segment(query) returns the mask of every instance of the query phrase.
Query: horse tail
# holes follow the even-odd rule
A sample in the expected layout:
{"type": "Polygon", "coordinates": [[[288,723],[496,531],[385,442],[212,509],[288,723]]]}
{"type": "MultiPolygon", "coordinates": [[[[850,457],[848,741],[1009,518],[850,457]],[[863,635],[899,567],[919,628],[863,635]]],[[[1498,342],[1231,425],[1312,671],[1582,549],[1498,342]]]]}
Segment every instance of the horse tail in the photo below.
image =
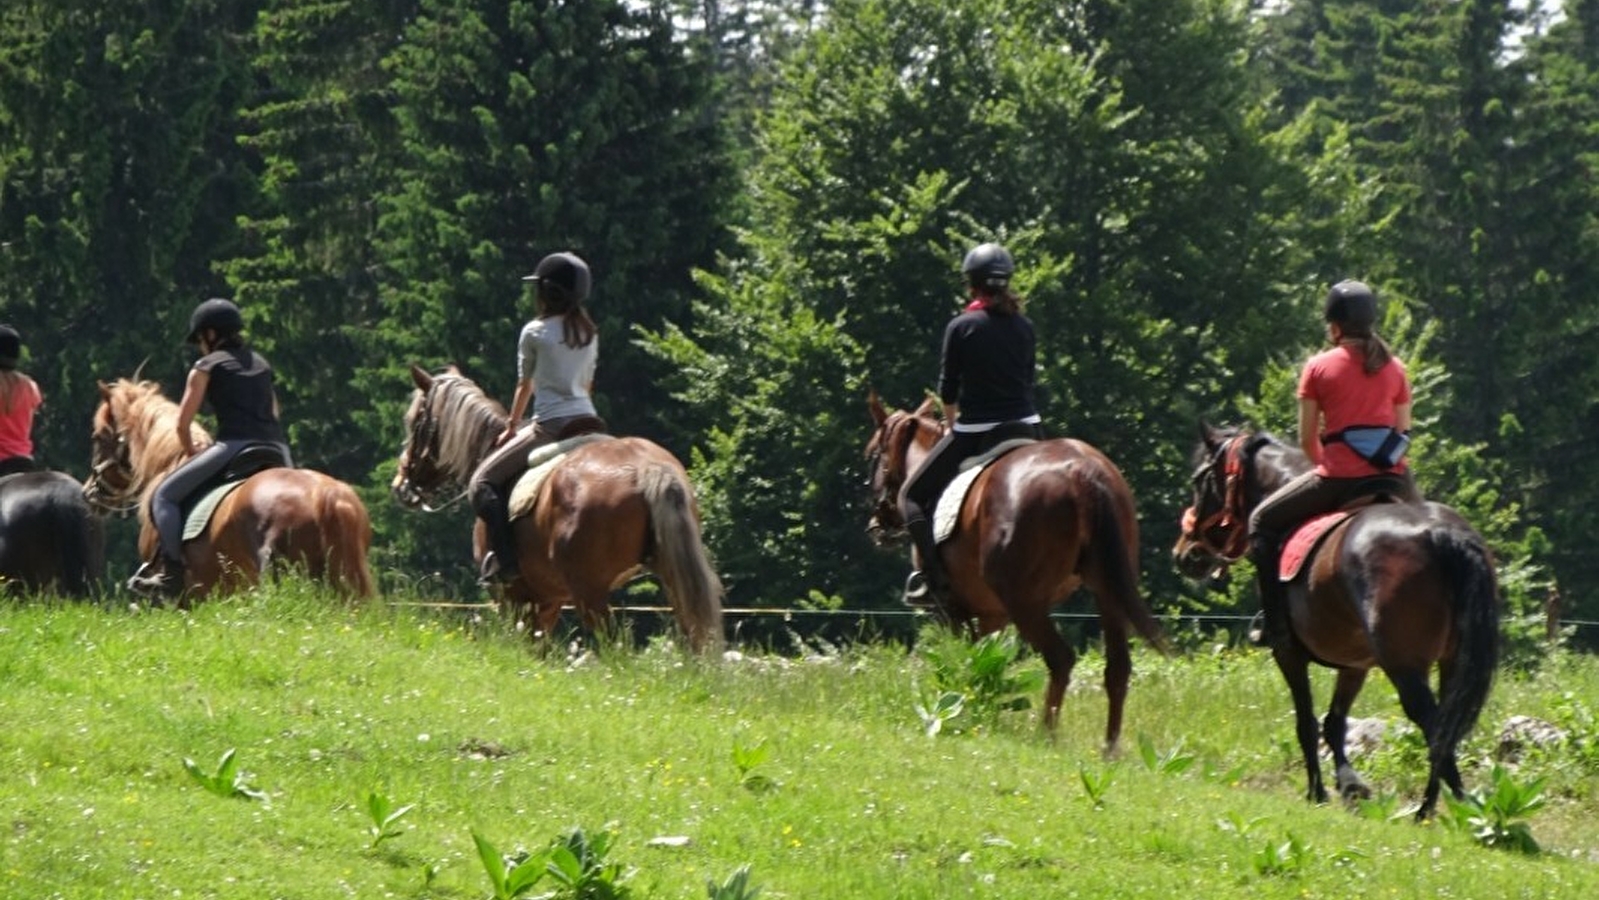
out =
{"type": "Polygon", "coordinates": [[[661,582],[680,624],[695,652],[713,649],[722,639],[722,605],[723,585],[711,564],[700,534],[700,527],[689,486],[678,469],[655,463],[644,467],[639,471],[639,485],[649,510],[654,546],[651,568],[661,582]]]}
{"type": "Polygon", "coordinates": [[[1138,581],[1136,531],[1130,537],[1123,528],[1130,525],[1136,530],[1136,510],[1129,488],[1119,474],[1113,471],[1091,480],[1095,486],[1092,516],[1093,536],[1090,543],[1098,549],[1098,562],[1103,574],[1112,605],[1145,641],[1163,653],[1170,652],[1163,630],[1144,600],[1138,581]]]}
{"type": "Polygon", "coordinates": [[[363,503],[347,484],[330,478],[320,493],[318,513],[329,582],[350,595],[363,599],[372,597],[376,590],[367,560],[372,535],[370,517],[363,503]]]}
{"type": "Polygon", "coordinates": [[[1441,700],[1435,719],[1435,739],[1430,754],[1435,765],[1451,754],[1476,724],[1494,680],[1499,654],[1499,603],[1494,565],[1489,551],[1479,536],[1462,528],[1439,528],[1428,532],[1436,556],[1444,570],[1449,583],[1456,651],[1448,667],[1449,679],[1441,688],[1441,700]]]}

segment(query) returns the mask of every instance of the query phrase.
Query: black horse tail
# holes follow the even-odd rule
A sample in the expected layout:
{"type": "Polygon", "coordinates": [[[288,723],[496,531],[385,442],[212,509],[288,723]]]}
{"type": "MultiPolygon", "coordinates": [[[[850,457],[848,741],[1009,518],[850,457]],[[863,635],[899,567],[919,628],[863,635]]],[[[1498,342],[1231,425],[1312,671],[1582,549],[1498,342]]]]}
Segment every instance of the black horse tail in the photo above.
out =
{"type": "Polygon", "coordinates": [[[1162,628],[1145,601],[1138,582],[1136,534],[1137,511],[1129,488],[1119,473],[1112,470],[1107,477],[1093,479],[1096,488],[1092,514],[1092,545],[1096,547],[1111,601],[1143,639],[1162,653],[1170,653],[1170,648],[1162,628]],[[1129,522],[1135,530],[1131,542],[1125,534],[1124,527],[1129,522]]]}
{"type": "Polygon", "coordinates": [[[1450,581],[1456,652],[1449,665],[1447,682],[1441,685],[1441,699],[1436,718],[1431,762],[1436,765],[1453,754],[1455,749],[1477,723],[1495,677],[1499,653],[1499,601],[1493,559],[1481,537],[1463,528],[1440,528],[1429,532],[1435,554],[1450,581]]]}

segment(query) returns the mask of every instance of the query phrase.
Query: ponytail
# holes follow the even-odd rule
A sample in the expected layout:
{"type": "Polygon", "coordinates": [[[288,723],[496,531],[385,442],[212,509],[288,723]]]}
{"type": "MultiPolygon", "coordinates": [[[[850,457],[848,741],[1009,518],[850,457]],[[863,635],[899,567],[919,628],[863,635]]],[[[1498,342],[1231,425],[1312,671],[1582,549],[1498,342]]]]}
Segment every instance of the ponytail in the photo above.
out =
{"type": "Polygon", "coordinates": [[[1345,326],[1343,333],[1344,339],[1355,343],[1360,349],[1364,357],[1363,370],[1367,375],[1374,375],[1386,366],[1393,357],[1391,349],[1379,335],[1364,329],[1358,330],[1345,326]]]}

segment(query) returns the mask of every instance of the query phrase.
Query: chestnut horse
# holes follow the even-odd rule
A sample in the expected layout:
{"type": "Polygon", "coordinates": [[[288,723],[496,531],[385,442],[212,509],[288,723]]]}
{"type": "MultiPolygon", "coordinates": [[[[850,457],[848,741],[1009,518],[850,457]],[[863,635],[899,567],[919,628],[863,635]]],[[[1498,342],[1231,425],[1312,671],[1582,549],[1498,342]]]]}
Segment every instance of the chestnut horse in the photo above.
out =
{"type": "MultiPolygon", "coordinates": [[[[1093,592],[1103,633],[1106,662],[1104,683],[1109,705],[1104,747],[1107,753],[1117,750],[1130,671],[1129,630],[1135,630],[1148,642],[1164,651],[1164,636],[1138,589],[1138,521],[1131,491],[1117,467],[1096,448],[1071,438],[1035,442],[1006,453],[981,471],[965,498],[954,533],[940,548],[952,586],[947,608],[938,610],[951,625],[982,636],[1014,623],[1021,637],[1044,658],[1049,674],[1042,720],[1052,733],[1077,655],[1050,619],[1051,610],[1084,585],[1093,592]]],[[[867,402],[876,429],[867,445],[874,509],[867,529],[879,546],[907,534],[898,501],[901,488],[944,432],[931,413],[931,400],[912,412],[886,410],[874,391],[867,402]]]]}
{"type": "MultiPolygon", "coordinates": [[[[301,566],[308,576],[326,581],[345,595],[371,597],[374,587],[366,558],[373,534],[367,510],[351,486],[324,474],[305,469],[279,467],[254,473],[218,504],[203,534],[183,544],[187,587],[179,599],[180,605],[218,589],[232,591],[257,583],[270,564],[301,566]]],[[[122,513],[137,506],[141,522],[139,550],[147,560],[156,552],[157,536],[148,505],[160,481],[186,458],[175,433],[179,408],[151,381],[123,379],[99,385],[101,401],[94,415],[92,436],[93,473],[84,493],[93,504],[122,513]]],[[[196,446],[206,446],[210,438],[196,424],[192,432],[196,446]]]]}
{"type": "MultiPolygon", "coordinates": [[[[1298,739],[1308,777],[1308,800],[1327,801],[1318,758],[1318,740],[1324,739],[1334,759],[1336,788],[1346,800],[1371,794],[1345,755],[1345,733],[1348,714],[1372,666],[1382,668],[1396,689],[1403,709],[1427,739],[1429,769],[1424,798],[1415,816],[1422,820],[1434,811],[1442,782],[1459,798],[1463,792],[1455,749],[1474,726],[1491,687],[1498,656],[1498,592],[1492,557],[1483,539],[1452,509],[1437,502],[1364,504],[1330,530],[1289,585],[1290,638],[1271,652],[1292,693],[1298,739]],[[1312,661],[1337,671],[1333,695],[1318,735],[1308,671],[1312,661]],[[1428,678],[1435,663],[1439,667],[1441,700],[1431,689],[1428,678]]],[[[1270,435],[1202,425],[1193,478],[1194,497],[1173,552],[1179,571],[1196,580],[1238,561],[1246,553],[1248,516],[1263,498],[1312,466],[1303,453],[1270,435]]]]}
{"type": "MultiPolygon", "coordinates": [[[[513,614],[532,609],[535,635],[551,636],[563,605],[576,606],[590,631],[606,630],[611,624],[610,593],[647,568],[658,578],[691,649],[698,652],[716,647],[722,639],[722,585],[704,549],[692,486],[681,463],[667,450],[643,438],[631,437],[589,442],[569,450],[547,477],[531,513],[512,521],[518,549],[518,576],[505,590],[513,614]]],[[[407,433],[391,492],[407,508],[435,509],[434,499],[463,488],[504,427],[507,411],[453,366],[438,376],[412,365],[414,396],[404,419],[407,433]]],[[[486,531],[479,521],[474,527],[474,553],[479,562],[486,551],[486,531]]]]}

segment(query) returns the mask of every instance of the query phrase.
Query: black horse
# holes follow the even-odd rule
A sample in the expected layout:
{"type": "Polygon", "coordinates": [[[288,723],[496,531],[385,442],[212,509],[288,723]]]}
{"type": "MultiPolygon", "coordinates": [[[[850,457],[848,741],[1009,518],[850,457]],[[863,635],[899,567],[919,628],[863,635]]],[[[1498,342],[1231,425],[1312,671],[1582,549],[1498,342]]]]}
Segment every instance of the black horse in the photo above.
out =
{"type": "Polygon", "coordinates": [[[83,485],[65,473],[53,471],[34,471],[0,477],[0,585],[30,592],[53,591],[72,596],[86,596],[105,573],[104,526],[83,495],[83,485]]]}
{"type": "MultiPolygon", "coordinates": [[[[1337,789],[1347,798],[1370,794],[1345,755],[1346,717],[1371,668],[1382,668],[1395,687],[1406,715],[1417,724],[1427,739],[1429,770],[1418,819],[1431,815],[1443,784],[1458,798],[1463,790],[1455,752],[1483,708],[1494,677],[1498,651],[1498,590],[1492,558],[1483,538],[1451,507],[1430,503],[1378,503],[1362,507],[1327,532],[1289,587],[1290,637],[1273,648],[1273,656],[1290,689],[1295,709],[1296,730],[1309,780],[1308,798],[1321,803],[1327,799],[1317,755],[1318,736],[1323,737],[1334,759],[1337,789]],[[1313,661],[1337,671],[1333,696],[1319,736],[1307,670],[1313,661]],[[1429,685],[1429,672],[1436,666],[1440,672],[1438,696],[1429,685]]],[[[1304,454],[1268,434],[1203,426],[1192,480],[1194,495],[1174,551],[1175,564],[1187,576],[1198,579],[1243,557],[1250,512],[1266,496],[1311,466],[1304,454]]]]}

